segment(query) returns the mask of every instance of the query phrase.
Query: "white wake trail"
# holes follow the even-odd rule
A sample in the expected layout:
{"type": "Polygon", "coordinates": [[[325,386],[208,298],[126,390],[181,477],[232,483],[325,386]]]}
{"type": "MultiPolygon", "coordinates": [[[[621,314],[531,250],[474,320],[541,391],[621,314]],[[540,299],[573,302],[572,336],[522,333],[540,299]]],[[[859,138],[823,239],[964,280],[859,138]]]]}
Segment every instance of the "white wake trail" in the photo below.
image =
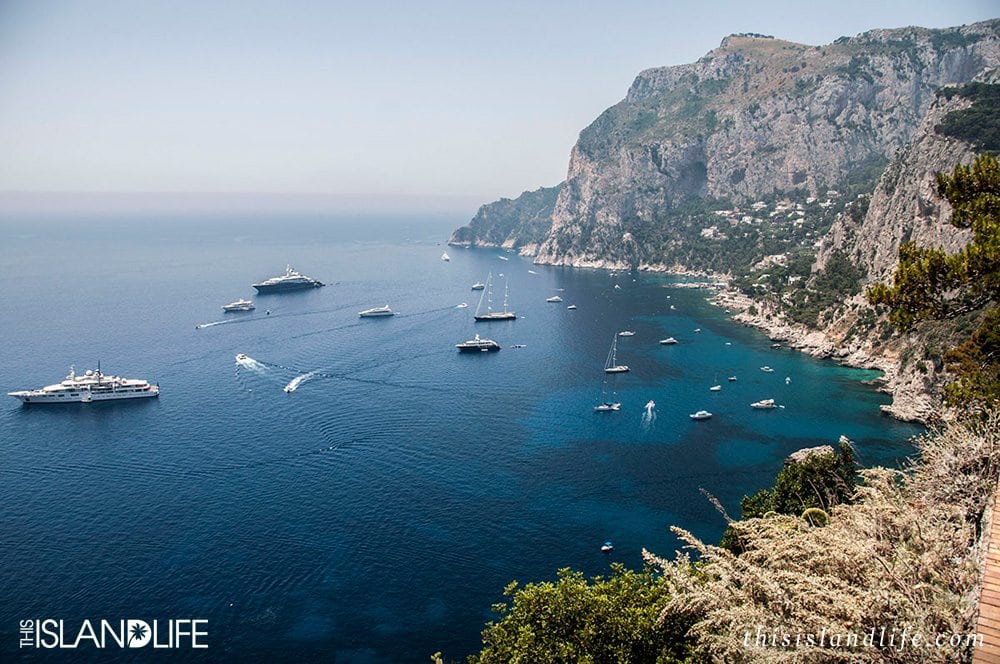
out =
{"type": "Polygon", "coordinates": [[[294,378],[283,388],[284,392],[289,393],[296,391],[301,384],[311,378],[315,375],[315,370],[298,376],[294,378]]]}

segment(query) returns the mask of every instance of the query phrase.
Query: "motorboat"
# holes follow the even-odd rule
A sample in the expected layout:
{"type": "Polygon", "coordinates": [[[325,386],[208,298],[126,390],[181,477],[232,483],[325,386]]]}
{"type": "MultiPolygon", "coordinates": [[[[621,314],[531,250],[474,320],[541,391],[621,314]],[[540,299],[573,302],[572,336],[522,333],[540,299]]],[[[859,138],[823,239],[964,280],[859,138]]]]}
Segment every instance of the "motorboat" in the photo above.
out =
{"type": "Polygon", "coordinates": [[[757,401],[750,404],[751,407],[757,409],[772,409],[777,408],[777,406],[774,399],[765,399],[763,400],[757,401]]]}
{"type": "Polygon", "coordinates": [[[662,345],[673,345],[678,343],[678,341],[673,337],[670,337],[663,339],[658,342],[662,345]]]}
{"type": "Polygon", "coordinates": [[[386,306],[372,308],[359,312],[359,317],[379,317],[394,316],[395,314],[387,304],[386,306]]]}
{"type": "Polygon", "coordinates": [[[626,330],[618,333],[618,336],[626,337],[630,337],[635,335],[635,331],[626,330]]]}
{"type": "Polygon", "coordinates": [[[695,413],[690,414],[689,417],[693,420],[706,420],[712,418],[712,413],[704,410],[700,410],[695,413]]]}
{"type": "Polygon", "coordinates": [[[255,310],[255,306],[252,301],[243,299],[242,298],[228,304],[223,305],[222,308],[224,312],[243,312],[255,310]]]}
{"type": "Polygon", "coordinates": [[[546,302],[553,303],[557,303],[562,302],[562,298],[560,296],[556,295],[548,298],[546,298],[546,302]]]}
{"type": "Polygon", "coordinates": [[[477,333],[473,339],[457,344],[456,347],[461,352],[484,352],[499,351],[501,348],[499,344],[493,340],[481,338],[477,333]]]}

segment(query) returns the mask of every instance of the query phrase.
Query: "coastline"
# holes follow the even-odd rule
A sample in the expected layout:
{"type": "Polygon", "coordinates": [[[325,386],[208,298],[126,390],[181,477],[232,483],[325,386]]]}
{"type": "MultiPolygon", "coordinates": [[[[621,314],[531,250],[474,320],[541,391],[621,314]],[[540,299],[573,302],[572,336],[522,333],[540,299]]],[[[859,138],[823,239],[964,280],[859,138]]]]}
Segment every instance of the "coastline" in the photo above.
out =
{"type": "Polygon", "coordinates": [[[880,406],[880,411],[900,421],[927,424],[946,417],[948,412],[942,407],[939,381],[934,381],[935,369],[929,361],[918,361],[904,369],[903,357],[908,353],[908,338],[896,336],[883,343],[870,335],[862,338],[852,335],[852,329],[858,321],[857,308],[863,304],[863,296],[858,294],[844,303],[850,305],[823,330],[812,329],[790,320],[771,303],[752,298],[731,287],[731,275],[689,269],[683,266],[641,262],[631,266],[627,262],[582,256],[553,260],[551,256],[539,256],[536,243],[518,248],[490,243],[449,241],[449,245],[465,248],[505,249],[533,259],[533,264],[616,271],[632,270],[690,278],[692,281],[665,284],[665,288],[699,288],[713,291],[714,295],[707,300],[710,304],[730,311],[730,320],[763,331],[774,341],[819,359],[830,359],[847,367],[878,370],[884,375],[869,382],[878,386],[878,390],[893,397],[891,403],[880,406]]]}

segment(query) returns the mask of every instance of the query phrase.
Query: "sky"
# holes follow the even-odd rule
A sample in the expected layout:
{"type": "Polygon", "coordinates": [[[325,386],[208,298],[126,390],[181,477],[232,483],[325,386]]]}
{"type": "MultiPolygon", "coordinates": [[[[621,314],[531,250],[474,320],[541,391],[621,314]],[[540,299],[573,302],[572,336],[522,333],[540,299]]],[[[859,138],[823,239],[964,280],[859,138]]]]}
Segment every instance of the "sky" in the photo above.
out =
{"type": "Polygon", "coordinates": [[[641,69],[694,61],[734,32],[760,32],[807,44],[823,44],[871,29],[908,26],[948,27],[999,16],[996,0],[838,0],[824,3],[728,1],[587,2],[453,1],[392,2],[168,0],[0,0],[0,194],[54,192],[281,194],[405,201],[418,198],[486,201],[562,181],[577,134],[607,107],[619,101],[641,69]]]}

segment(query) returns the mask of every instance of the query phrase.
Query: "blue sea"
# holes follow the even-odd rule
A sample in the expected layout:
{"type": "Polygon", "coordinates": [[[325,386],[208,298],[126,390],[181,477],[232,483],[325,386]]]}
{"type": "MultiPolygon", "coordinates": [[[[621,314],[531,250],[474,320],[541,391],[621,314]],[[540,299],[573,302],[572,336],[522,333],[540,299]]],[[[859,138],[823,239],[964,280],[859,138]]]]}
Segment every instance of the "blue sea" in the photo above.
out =
{"type": "MultiPolygon", "coordinates": [[[[714,543],[726,524],[701,491],[710,492],[736,517],[741,497],[771,483],[787,453],[851,437],[861,463],[897,465],[913,451],[908,439],[919,430],[879,414],[887,398],[861,382],[875,375],[771,347],[766,335],[737,325],[705,302],[707,291],[666,287],[669,277],[537,266],[511,253],[446,247],[443,242],[463,218],[271,216],[189,216],[10,218],[0,221],[0,391],[37,388],[61,380],[71,365],[160,383],[160,398],[131,402],[29,408],[4,395],[0,415],[0,660],[33,661],[67,654],[18,648],[17,624],[24,619],[100,620],[207,619],[208,651],[173,652],[178,660],[251,661],[419,662],[438,649],[456,660],[478,649],[482,627],[509,581],[551,580],[562,566],[602,575],[614,560],[640,567],[642,547],[666,556],[680,546],[668,528],[677,524],[714,543]],[[509,283],[514,322],[473,323],[478,296],[469,286],[492,272],[495,283],[509,283]],[[328,284],[327,288],[258,297],[249,284],[283,272],[287,264],[328,284]],[[632,371],[604,382],[603,364],[617,332],[628,329],[636,335],[618,338],[618,360],[632,371]],[[479,333],[501,343],[499,353],[459,354],[454,345],[479,333]],[[257,301],[253,314],[222,314],[220,306],[243,296],[257,301]],[[620,413],[594,414],[603,388],[623,404],[620,413]],[[389,304],[399,316],[359,320],[359,310],[389,304]],[[754,411],[749,402],[773,397],[783,409],[754,411]],[[704,408],[715,416],[695,423],[687,415],[704,408]],[[606,539],[615,542],[610,556],[598,550],[606,539]]],[[[72,661],[133,661],[130,651],[82,645],[72,661]]]]}

